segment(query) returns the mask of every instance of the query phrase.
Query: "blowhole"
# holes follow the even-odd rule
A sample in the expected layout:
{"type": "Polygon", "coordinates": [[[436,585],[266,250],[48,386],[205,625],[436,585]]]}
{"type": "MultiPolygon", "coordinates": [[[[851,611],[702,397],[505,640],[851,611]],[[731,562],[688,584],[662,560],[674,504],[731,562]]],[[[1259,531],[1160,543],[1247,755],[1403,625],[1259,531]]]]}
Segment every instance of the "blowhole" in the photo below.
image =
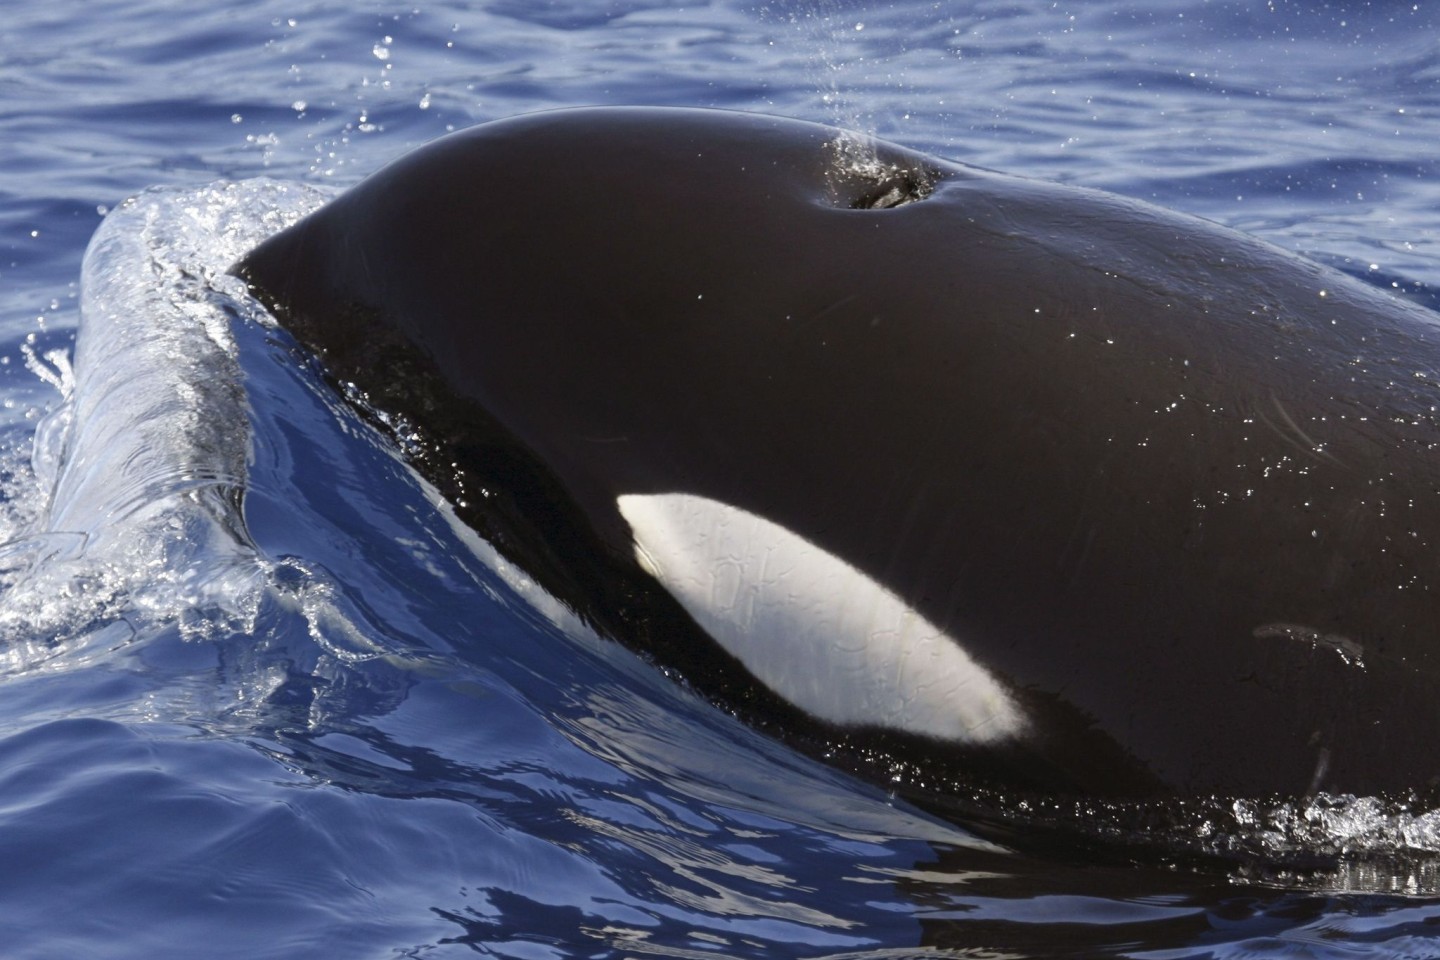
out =
{"type": "Polygon", "coordinates": [[[857,134],[845,133],[825,145],[833,157],[830,171],[832,201],[837,205],[859,210],[885,210],[926,199],[931,195],[940,176],[939,172],[920,163],[918,157],[885,157],[881,153],[896,153],[895,148],[881,145],[874,140],[857,134]]]}
{"type": "Polygon", "coordinates": [[[889,209],[925,199],[933,192],[933,184],[927,179],[915,176],[912,171],[896,169],[890,176],[877,183],[875,189],[854,199],[849,205],[854,209],[889,209]]]}

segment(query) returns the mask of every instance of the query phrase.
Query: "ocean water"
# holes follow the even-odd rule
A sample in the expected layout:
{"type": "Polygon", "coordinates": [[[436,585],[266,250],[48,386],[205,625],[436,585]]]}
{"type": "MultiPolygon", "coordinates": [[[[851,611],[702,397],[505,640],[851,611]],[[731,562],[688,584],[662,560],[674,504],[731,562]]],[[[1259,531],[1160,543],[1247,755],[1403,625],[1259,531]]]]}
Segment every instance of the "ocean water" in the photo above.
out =
{"type": "Polygon", "coordinates": [[[395,435],[358,416],[222,271],[252,244],[405,151],[456,128],[545,107],[611,103],[726,107],[838,123],[968,163],[1125,193],[1232,225],[1432,307],[1440,306],[1440,8],[1430,2],[781,3],[548,0],[416,4],[56,2],[7,8],[0,31],[0,958],[758,957],[1440,957],[1440,815],[1360,798],[1198,805],[1184,851],[1009,835],[941,819],[745,728],[617,645],[561,625],[520,571],[507,570],[404,463],[395,435]]]}

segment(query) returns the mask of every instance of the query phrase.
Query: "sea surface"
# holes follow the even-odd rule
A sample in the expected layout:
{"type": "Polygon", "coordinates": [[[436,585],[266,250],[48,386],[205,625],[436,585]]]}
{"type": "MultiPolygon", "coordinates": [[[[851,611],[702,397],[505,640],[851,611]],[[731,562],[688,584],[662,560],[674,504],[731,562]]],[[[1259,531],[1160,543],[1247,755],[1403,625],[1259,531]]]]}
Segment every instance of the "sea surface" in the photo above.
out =
{"type": "MultiPolygon", "coordinates": [[[[579,958],[1440,957],[1440,814],[1360,797],[1277,805],[1220,798],[1196,809],[1184,853],[1108,842],[1052,842],[939,818],[750,730],[619,646],[574,627],[460,523],[400,456],[404,438],[337,397],[308,358],[224,277],[224,267],[262,238],[394,158],[448,131],[524,112],[593,103],[723,107],[837,123],[967,163],[1119,192],[1218,220],[1435,308],[1440,273],[1440,2],[1343,2],[709,2],[541,0],[391,4],[313,0],[51,0],[6,5],[0,35],[0,958],[579,958]]],[[[544,190],[521,172],[497,190],[544,190]]]]}

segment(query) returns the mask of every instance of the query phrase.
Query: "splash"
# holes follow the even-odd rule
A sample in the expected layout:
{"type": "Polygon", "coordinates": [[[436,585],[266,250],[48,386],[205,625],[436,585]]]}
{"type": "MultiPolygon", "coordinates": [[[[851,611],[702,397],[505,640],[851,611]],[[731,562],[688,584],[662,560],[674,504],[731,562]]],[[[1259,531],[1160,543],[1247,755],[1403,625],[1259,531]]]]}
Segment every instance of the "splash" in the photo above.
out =
{"type": "Polygon", "coordinates": [[[798,2],[759,4],[753,12],[763,22],[780,25],[787,36],[773,41],[781,48],[793,48],[801,59],[796,71],[808,76],[810,92],[801,102],[786,104],[782,112],[824,120],[842,129],[861,131],[864,136],[887,135],[910,121],[920,89],[909,79],[908,64],[917,62],[910,44],[938,31],[950,15],[937,6],[931,14],[921,14],[915,7],[900,11],[851,0],[802,0],[798,2]]]}
{"type": "Polygon", "coordinates": [[[1196,831],[1202,842],[1218,852],[1257,851],[1246,871],[1248,878],[1270,883],[1356,891],[1431,895],[1440,889],[1440,811],[1412,797],[1390,799],[1321,793],[1292,803],[1237,800],[1196,831]]]}
{"type": "Polygon", "coordinates": [[[252,625],[261,590],[274,579],[274,565],[259,557],[244,526],[241,504],[250,441],[248,409],[230,322],[254,307],[240,282],[223,272],[242,252],[325,201],[318,191],[269,180],[185,190],[152,189],[118,206],[103,222],[87,250],[82,275],[81,321],[73,365],[61,350],[25,357],[30,370],[60,393],[60,403],[37,427],[31,459],[34,495],[28,519],[0,549],[0,640],[11,668],[31,662],[67,639],[91,635],[116,622],[176,623],[187,636],[252,625]]]}
{"type": "MultiPolygon", "coordinates": [[[[797,45],[809,60],[809,72],[821,105],[820,114],[842,133],[828,145],[833,157],[833,173],[841,184],[854,181],[867,182],[879,188],[866,191],[858,201],[848,205],[863,209],[885,209],[927,197],[933,188],[933,175],[882,159],[874,104],[902,100],[908,94],[890,62],[897,51],[891,49],[885,56],[874,56],[873,29],[868,32],[864,8],[835,0],[810,0],[804,3],[758,7],[756,12],[762,19],[783,22],[799,37],[797,45]],[[886,90],[883,96],[873,88],[878,85],[886,90]]],[[[879,34],[894,37],[893,31],[879,30],[879,34]]]]}
{"type": "Polygon", "coordinates": [[[781,20],[801,36],[801,45],[807,52],[812,82],[830,122],[842,128],[874,132],[875,124],[870,110],[861,106],[862,102],[873,102],[872,98],[857,97],[853,91],[868,69],[865,55],[857,49],[857,42],[863,39],[865,27],[864,17],[834,0],[810,0],[804,3],[760,7],[758,12],[762,18],[781,20]]]}
{"type": "Polygon", "coordinates": [[[1289,889],[1347,893],[1355,892],[1434,896],[1440,889],[1440,810],[1433,796],[1376,797],[1320,793],[1302,797],[1237,798],[1214,796],[1184,797],[1150,801],[1065,800],[954,787],[940,807],[963,820],[975,815],[992,824],[1002,824],[1003,836],[1023,833],[1029,846],[1053,846],[1069,855],[1124,857],[1177,870],[1226,873],[1232,881],[1289,889]]]}

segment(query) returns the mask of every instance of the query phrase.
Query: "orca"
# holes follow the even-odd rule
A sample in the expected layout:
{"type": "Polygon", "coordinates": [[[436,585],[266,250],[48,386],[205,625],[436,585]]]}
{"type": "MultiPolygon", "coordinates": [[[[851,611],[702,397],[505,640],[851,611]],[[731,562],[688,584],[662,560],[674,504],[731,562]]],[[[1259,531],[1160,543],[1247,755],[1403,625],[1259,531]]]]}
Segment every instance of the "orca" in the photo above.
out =
{"type": "Polygon", "coordinates": [[[1095,799],[1431,791],[1440,772],[1440,325],[1432,311],[1244,234],[1133,199],[966,166],[808,122],[730,111],[637,107],[562,109],[487,123],[422,146],[256,248],[231,268],[336,381],[415,429],[414,460],[476,530],[585,620],[762,727],[827,754],[888,758],[923,780],[1095,799]]]}

